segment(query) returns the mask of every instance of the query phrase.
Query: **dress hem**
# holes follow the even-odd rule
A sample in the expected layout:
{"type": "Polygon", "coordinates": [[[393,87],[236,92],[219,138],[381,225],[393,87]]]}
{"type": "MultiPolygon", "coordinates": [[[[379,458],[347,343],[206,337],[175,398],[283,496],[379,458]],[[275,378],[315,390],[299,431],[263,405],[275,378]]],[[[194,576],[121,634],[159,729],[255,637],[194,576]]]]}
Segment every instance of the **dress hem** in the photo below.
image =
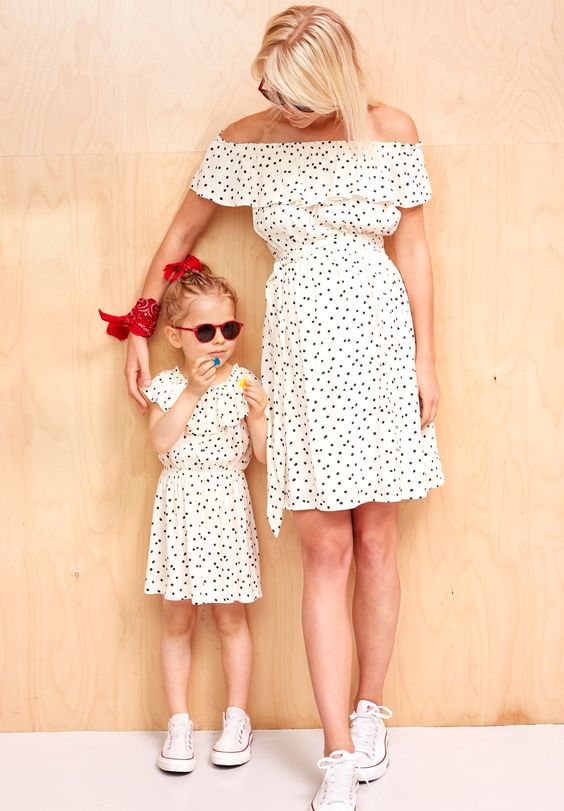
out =
{"type": "Polygon", "coordinates": [[[237,602],[243,604],[251,604],[262,598],[262,593],[253,597],[241,599],[209,600],[211,601],[201,600],[195,600],[191,597],[167,597],[166,592],[155,590],[150,591],[144,590],[144,596],[162,596],[166,599],[172,602],[190,601],[195,605],[210,605],[231,604],[237,602]]]}
{"type": "Polygon", "coordinates": [[[445,483],[445,478],[443,477],[435,483],[431,484],[409,496],[400,495],[399,497],[385,498],[368,498],[361,501],[355,500],[342,506],[330,507],[319,507],[310,503],[304,503],[304,506],[289,506],[285,504],[283,508],[285,510],[293,511],[297,510],[314,509],[324,512],[335,512],[349,509],[353,509],[366,503],[397,503],[403,501],[419,500],[426,497],[430,491],[439,487],[445,483]]]}

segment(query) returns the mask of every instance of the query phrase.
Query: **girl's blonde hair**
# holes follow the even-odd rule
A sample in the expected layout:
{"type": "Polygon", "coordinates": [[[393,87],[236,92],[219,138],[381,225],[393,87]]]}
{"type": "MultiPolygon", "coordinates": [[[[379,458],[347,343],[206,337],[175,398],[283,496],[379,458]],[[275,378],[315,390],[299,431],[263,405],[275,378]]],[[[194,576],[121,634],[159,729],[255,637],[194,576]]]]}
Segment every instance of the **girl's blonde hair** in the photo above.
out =
{"type": "Polygon", "coordinates": [[[202,262],[202,270],[198,271],[188,270],[178,279],[170,284],[164,295],[162,303],[162,317],[165,324],[177,326],[188,316],[191,305],[195,298],[202,295],[211,296],[211,295],[224,296],[230,298],[235,306],[237,302],[237,295],[234,289],[224,277],[214,276],[210,268],[202,262]]]}
{"type": "MultiPolygon", "coordinates": [[[[310,5],[306,6],[292,6],[274,16],[268,21],[260,50],[253,63],[251,70],[255,80],[264,79],[266,89],[282,94],[292,108],[298,105],[310,108],[320,115],[336,113],[339,121],[343,123],[349,140],[370,141],[369,103],[362,70],[357,55],[357,46],[353,34],[339,15],[324,6],[310,5]]],[[[274,107],[273,118],[282,114],[274,107]]]]}

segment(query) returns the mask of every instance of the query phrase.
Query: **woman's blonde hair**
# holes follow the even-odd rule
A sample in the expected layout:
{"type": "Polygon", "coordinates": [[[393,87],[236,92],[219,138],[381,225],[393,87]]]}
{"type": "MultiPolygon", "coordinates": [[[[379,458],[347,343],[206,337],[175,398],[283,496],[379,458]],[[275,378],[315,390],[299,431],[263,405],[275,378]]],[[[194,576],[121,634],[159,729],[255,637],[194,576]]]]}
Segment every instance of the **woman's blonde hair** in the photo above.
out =
{"type": "MultiPolygon", "coordinates": [[[[310,108],[320,115],[335,113],[344,125],[348,140],[363,141],[370,140],[369,105],[363,74],[357,55],[357,48],[354,36],[343,20],[332,10],[322,6],[311,5],[307,6],[293,6],[275,15],[268,21],[260,50],[253,63],[251,70],[255,80],[263,79],[266,88],[282,95],[291,107],[298,105],[310,108]]],[[[278,109],[273,115],[281,115],[278,109]]]]}
{"type": "Polygon", "coordinates": [[[188,316],[191,305],[195,298],[202,295],[211,296],[211,295],[224,296],[230,298],[235,306],[237,302],[237,295],[234,289],[225,278],[213,275],[211,269],[206,265],[202,263],[202,270],[198,271],[188,270],[177,280],[171,283],[165,293],[162,303],[162,317],[165,324],[177,326],[188,316]]]}

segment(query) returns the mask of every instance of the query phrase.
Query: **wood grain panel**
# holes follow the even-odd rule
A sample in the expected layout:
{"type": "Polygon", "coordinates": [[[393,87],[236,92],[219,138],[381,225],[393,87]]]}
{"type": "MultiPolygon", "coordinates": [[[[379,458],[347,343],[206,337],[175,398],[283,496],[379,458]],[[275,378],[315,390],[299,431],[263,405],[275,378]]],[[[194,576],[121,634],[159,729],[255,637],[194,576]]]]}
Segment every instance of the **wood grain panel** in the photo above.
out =
{"type": "MultiPolygon", "coordinates": [[[[0,730],[153,729],[166,723],[158,656],[159,600],[142,594],[153,494],[160,466],[147,441],[145,421],[126,400],[123,381],[124,347],[106,336],[96,308],[125,312],[141,288],[145,271],[210,137],[229,121],[260,107],[248,69],[267,17],[285,4],[240,2],[92,3],[4,3],[0,15],[0,153],[0,214],[3,419],[0,424],[4,486],[0,492],[4,537],[0,551],[0,730]]],[[[375,95],[410,111],[425,142],[435,196],[427,208],[427,225],[435,266],[438,362],[443,395],[437,429],[448,484],[425,500],[402,507],[400,561],[403,595],[399,632],[385,695],[399,725],[563,722],[564,630],[562,304],[563,215],[562,4],[555,1],[360,3],[330,3],[357,32],[374,78],[375,95]]],[[[250,609],[255,655],[251,711],[257,727],[304,727],[318,725],[300,629],[301,564],[299,544],[289,515],[277,543],[265,523],[265,468],[253,462],[248,473],[261,541],[264,598],[250,609]]],[[[249,210],[222,210],[194,250],[233,281],[241,296],[239,314],[246,323],[238,359],[258,373],[265,282],[271,270],[270,254],[252,230],[249,210]]],[[[224,696],[218,642],[206,607],[196,633],[190,707],[198,726],[218,727],[224,696]]],[[[177,362],[159,337],[153,343],[152,372],[177,362]]]]}
{"type": "MultiPolygon", "coordinates": [[[[268,17],[287,5],[269,0],[260,4],[242,0],[237,3],[169,0],[163,3],[87,1],[25,0],[19,3],[4,2],[0,22],[2,56],[0,155],[20,155],[170,152],[204,149],[211,136],[232,121],[264,107],[249,71],[268,17]]],[[[496,0],[442,0],[432,3],[404,0],[396,3],[356,1],[327,3],[345,18],[359,39],[369,82],[376,97],[408,110],[414,117],[426,142],[446,144],[546,142],[564,139],[564,60],[561,46],[564,28],[564,6],[557,0],[496,0]]]]}
{"type": "MultiPolygon", "coordinates": [[[[146,441],[146,424],[123,395],[123,346],[107,338],[96,310],[99,305],[116,312],[126,310],[189,178],[196,156],[92,156],[83,158],[5,159],[1,162],[2,187],[10,191],[11,211],[1,222],[5,262],[14,272],[5,277],[3,352],[6,362],[3,389],[10,413],[4,423],[3,445],[15,474],[3,496],[10,542],[2,551],[6,601],[1,615],[3,648],[2,729],[138,728],[159,726],[164,715],[158,658],[159,600],[141,595],[153,496],[160,465],[146,441]],[[11,621],[10,608],[17,612],[18,626],[11,621]]],[[[296,695],[305,694],[310,704],[297,717],[308,726],[315,722],[299,623],[300,566],[297,543],[272,544],[262,507],[265,497],[265,470],[255,463],[249,471],[262,539],[267,598],[251,612],[257,657],[255,706],[270,722],[292,726],[296,720],[296,695]],[[276,706],[259,684],[275,685],[281,699],[276,706]],[[276,633],[272,627],[273,614],[281,616],[276,633]],[[294,599],[294,609],[287,608],[288,588],[294,599]]],[[[224,211],[197,246],[199,255],[231,279],[242,294],[239,314],[248,326],[240,342],[240,361],[260,372],[260,331],[264,309],[264,284],[273,264],[264,245],[252,232],[249,210],[224,211]]],[[[224,691],[217,642],[208,609],[203,608],[195,642],[195,662],[192,683],[196,719],[205,726],[217,725],[224,691]]],[[[153,371],[175,363],[177,358],[161,338],[154,343],[153,371]]]]}
{"type": "MultiPolygon", "coordinates": [[[[127,307],[182,193],[197,155],[3,159],[1,184],[12,202],[0,224],[4,258],[2,355],[5,411],[2,441],[9,476],[2,495],[8,542],[2,546],[0,635],[2,658],[1,721],[3,729],[129,729],[161,727],[165,722],[158,657],[159,600],[141,595],[151,509],[159,465],[146,441],[146,423],[126,401],[122,383],[123,346],[105,336],[95,309],[99,304],[117,312],[127,307]]],[[[400,561],[404,596],[398,640],[385,695],[399,724],[446,724],[562,721],[563,566],[562,547],[562,381],[555,371],[561,367],[562,147],[514,146],[426,150],[436,192],[426,218],[435,260],[439,368],[443,399],[437,428],[448,484],[423,501],[403,506],[400,561]]],[[[250,610],[255,651],[252,710],[256,726],[310,726],[317,723],[300,628],[301,561],[291,517],[286,517],[281,538],[275,543],[265,522],[265,469],[254,463],[249,474],[261,541],[265,598],[250,610]]],[[[224,210],[217,217],[196,251],[233,280],[241,295],[241,316],[250,326],[241,345],[240,360],[258,372],[264,283],[271,267],[266,249],[252,232],[248,210],[224,210]]],[[[193,717],[204,727],[217,725],[224,694],[217,639],[206,608],[196,636],[191,692],[193,717]]],[[[162,341],[156,341],[153,372],[176,361],[162,341]]]]}
{"type": "Polygon", "coordinates": [[[412,0],[406,3],[383,3],[377,12],[371,5],[356,17],[354,27],[364,47],[365,58],[377,92],[384,100],[410,112],[417,122],[426,142],[436,144],[482,144],[561,141],[564,133],[563,98],[563,57],[561,44],[564,31],[564,9],[561,3],[544,0],[540,3],[463,0],[422,3],[412,0]]]}
{"type": "Polygon", "coordinates": [[[388,700],[400,710],[400,723],[455,724],[544,722],[564,715],[564,703],[554,690],[564,679],[562,605],[555,595],[562,594],[563,458],[562,412],[564,388],[555,370],[562,368],[562,342],[559,336],[564,207],[559,190],[562,184],[562,147],[514,146],[426,150],[437,193],[427,216],[429,236],[434,249],[437,298],[438,359],[443,401],[437,428],[448,484],[424,505],[408,505],[404,511],[405,533],[401,561],[404,590],[398,642],[388,700]]]}

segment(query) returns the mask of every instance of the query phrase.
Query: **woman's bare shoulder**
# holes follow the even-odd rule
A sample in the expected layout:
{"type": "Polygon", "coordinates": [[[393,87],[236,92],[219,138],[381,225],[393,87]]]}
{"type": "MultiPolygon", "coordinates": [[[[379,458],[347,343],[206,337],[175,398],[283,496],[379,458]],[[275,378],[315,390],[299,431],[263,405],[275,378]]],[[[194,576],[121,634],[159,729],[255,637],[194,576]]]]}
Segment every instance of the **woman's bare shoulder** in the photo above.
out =
{"type": "Polygon", "coordinates": [[[222,130],[222,139],[236,143],[259,143],[268,141],[272,125],[272,118],[267,115],[267,111],[262,111],[246,116],[230,124],[222,130]]]}
{"type": "Polygon", "coordinates": [[[397,141],[403,143],[416,143],[419,139],[418,132],[414,121],[407,113],[399,109],[383,104],[373,105],[369,112],[373,130],[374,139],[384,141],[397,141]]]}

